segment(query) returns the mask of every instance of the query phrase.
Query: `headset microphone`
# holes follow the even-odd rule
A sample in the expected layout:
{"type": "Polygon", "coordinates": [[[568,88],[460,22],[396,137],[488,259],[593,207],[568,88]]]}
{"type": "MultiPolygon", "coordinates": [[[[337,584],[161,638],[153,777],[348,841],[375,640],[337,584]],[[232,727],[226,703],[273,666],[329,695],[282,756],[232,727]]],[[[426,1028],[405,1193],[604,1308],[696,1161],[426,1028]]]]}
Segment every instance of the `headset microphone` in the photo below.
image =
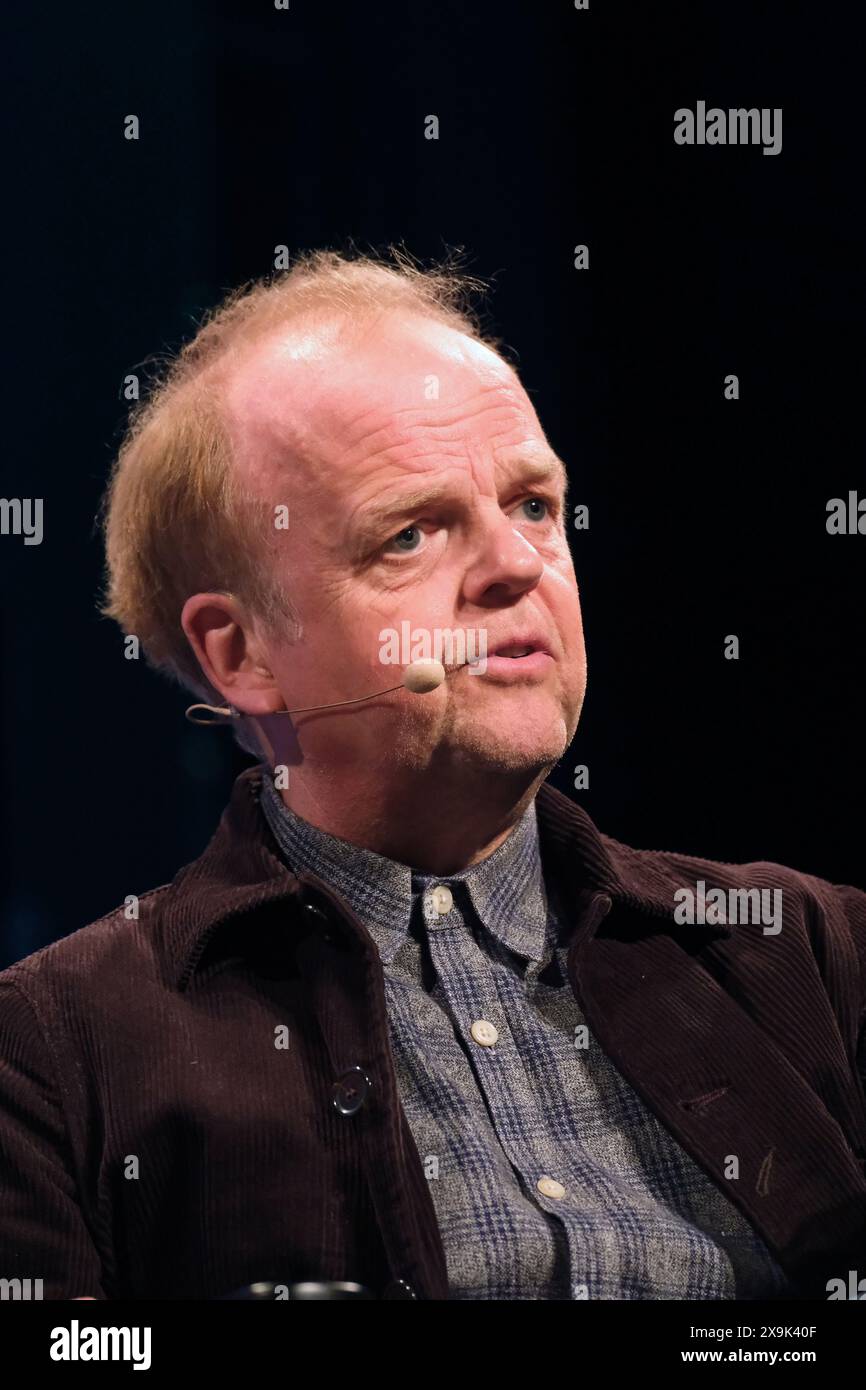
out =
{"type": "MultiPolygon", "coordinates": [[[[288,715],[355,704],[403,689],[419,694],[429,693],[440,686],[448,673],[440,661],[430,658],[419,658],[406,666],[401,684],[366,696],[314,706],[276,711],[274,713],[288,715]]],[[[242,717],[242,712],[232,706],[218,707],[202,703],[190,705],[184,713],[190,722],[205,726],[227,722],[242,717]],[[195,710],[207,710],[215,717],[197,718],[191,713],[195,710]]]]}

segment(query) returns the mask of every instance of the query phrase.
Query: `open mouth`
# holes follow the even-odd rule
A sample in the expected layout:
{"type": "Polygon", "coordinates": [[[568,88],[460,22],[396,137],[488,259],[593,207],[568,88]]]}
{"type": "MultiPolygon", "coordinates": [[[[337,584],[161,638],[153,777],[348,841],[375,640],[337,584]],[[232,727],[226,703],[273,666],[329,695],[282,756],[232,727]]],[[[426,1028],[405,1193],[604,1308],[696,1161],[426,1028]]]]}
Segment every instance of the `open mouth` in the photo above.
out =
{"type": "Polygon", "coordinates": [[[515,643],[501,646],[490,653],[491,656],[517,660],[533,655],[535,652],[541,650],[533,643],[529,643],[519,644],[515,643]]]}
{"type": "Polygon", "coordinates": [[[495,680],[533,681],[545,678],[555,663],[543,639],[530,639],[526,641],[505,642],[493,649],[478,667],[478,671],[495,680]]]}

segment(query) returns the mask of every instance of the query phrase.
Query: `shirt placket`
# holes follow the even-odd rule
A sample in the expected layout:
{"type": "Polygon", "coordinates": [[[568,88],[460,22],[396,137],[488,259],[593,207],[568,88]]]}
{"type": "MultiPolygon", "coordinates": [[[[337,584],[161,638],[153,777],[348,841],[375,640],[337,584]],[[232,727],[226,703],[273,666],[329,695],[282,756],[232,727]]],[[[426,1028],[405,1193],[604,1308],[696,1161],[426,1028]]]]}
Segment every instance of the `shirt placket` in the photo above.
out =
{"type": "Polygon", "coordinates": [[[518,1071],[524,1067],[510,1029],[492,963],[475,940],[448,884],[433,884],[421,896],[431,958],[442,991],[484,1097],[497,1138],[531,1201],[563,1227],[568,1243],[570,1273],[565,1297],[587,1298],[594,1271],[592,1242],[580,1238],[579,1223],[570,1220],[565,1205],[574,1173],[561,1171],[562,1156],[553,1143],[544,1139],[547,1130],[537,1104],[537,1092],[526,1081],[518,1085],[518,1071]]]}
{"type": "MultiPolygon", "coordinates": [[[[562,1032],[537,1016],[528,1003],[519,1013],[518,1048],[526,1048],[535,1058],[546,1055],[548,1060],[531,1081],[543,1110],[552,1113],[565,1105],[570,1113],[573,1138],[560,1133],[553,1144],[563,1179],[567,1184],[564,1215],[574,1270],[573,1298],[592,1298],[603,1288],[630,1288],[634,1297],[652,1298],[655,1288],[654,1272],[647,1261],[641,1230],[645,1222],[654,1227],[662,1218],[678,1230],[677,1240],[689,1242],[695,1269],[702,1268],[710,1297],[724,1297],[730,1286],[723,1252],[701,1229],[687,1224],[676,1211],[664,1219],[660,1203],[647,1201],[648,1193],[639,1185],[634,1191],[623,1175],[592,1154],[580,1140],[584,1119],[600,1101],[586,1071],[586,1052],[567,1041],[586,1020],[569,989],[562,1032]]],[[[503,1001],[519,1009],[516,981],[503,973],[503,1001]]],[[[561,975],[565,968],[565,949],[557,953],[561,975]]],[[[684,1282],[680,1296],[688,1297],[688,1285],[684,1282]]]]}

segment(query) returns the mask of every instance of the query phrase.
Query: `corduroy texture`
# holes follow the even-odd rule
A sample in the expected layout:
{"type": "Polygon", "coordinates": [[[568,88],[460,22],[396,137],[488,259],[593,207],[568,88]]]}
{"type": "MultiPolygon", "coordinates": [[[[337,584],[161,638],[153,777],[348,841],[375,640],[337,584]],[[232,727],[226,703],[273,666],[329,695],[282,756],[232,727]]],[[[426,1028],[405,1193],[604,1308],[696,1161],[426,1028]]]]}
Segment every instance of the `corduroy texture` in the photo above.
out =
{"type": "MultiPolygon", "coordinates": [[[[259,805],[261,765],[241,773],[215,836],[201,857],[141,900],[137,921],[118,910],[0,973],[0,1278],[43,1279],[45,1296],[209,1298],[256,1279],[353,1278],[377,1288],[404,1279],[420,1298],[447,1298],[446,1264],[428,1183],[398,1097],[379,954],[363,923],[317,875],[285,868],[259,805]],[[355,1066],[369,1078],[369,1093],[355,1114],[341,1114],[331,1101],[335,1082],[344,1096],[355,1066]]],[[[593,1037],[653,1113],[744,1214],[806,1297],[826,1298],[826,1280],[866,1271],[866,1117],[862,1074],[866,971],[866,894],[768,863],[734,866],[680,855],[633,850],[601,835],[583,811],[548,785],[536,800],[544,873],[571,914],[568,977],[593,1037]],[[782,887],[785,919],[778,935],[764,935],[760,926],[679,926],[673,920],[675,890],[701,879],[711,887],[782,887]],[[730,1155],[739,1158],[739,1180],[723,1176],[730,1155]]]]}

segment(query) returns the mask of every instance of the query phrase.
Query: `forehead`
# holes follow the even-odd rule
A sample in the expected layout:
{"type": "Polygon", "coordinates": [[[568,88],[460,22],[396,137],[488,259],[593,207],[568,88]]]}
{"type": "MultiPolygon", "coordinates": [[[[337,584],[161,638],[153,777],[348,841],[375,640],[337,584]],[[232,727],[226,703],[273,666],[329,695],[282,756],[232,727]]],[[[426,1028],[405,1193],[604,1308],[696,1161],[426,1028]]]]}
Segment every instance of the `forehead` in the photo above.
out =
{"type": "Polygon", "coordinates": [[[251,482],[302,464],[307,471],[348,467],[362,458],[438,439],[445,445],[466,432],[517,443],[522,438],[545,441],[533,407],[513,370],[493,350],[449,326],[428,319],[391,313],[346,329],[338,323],[306,323],[271,333],[249,350],[227,384],[225,398],[235,455],[251,482]]]}

